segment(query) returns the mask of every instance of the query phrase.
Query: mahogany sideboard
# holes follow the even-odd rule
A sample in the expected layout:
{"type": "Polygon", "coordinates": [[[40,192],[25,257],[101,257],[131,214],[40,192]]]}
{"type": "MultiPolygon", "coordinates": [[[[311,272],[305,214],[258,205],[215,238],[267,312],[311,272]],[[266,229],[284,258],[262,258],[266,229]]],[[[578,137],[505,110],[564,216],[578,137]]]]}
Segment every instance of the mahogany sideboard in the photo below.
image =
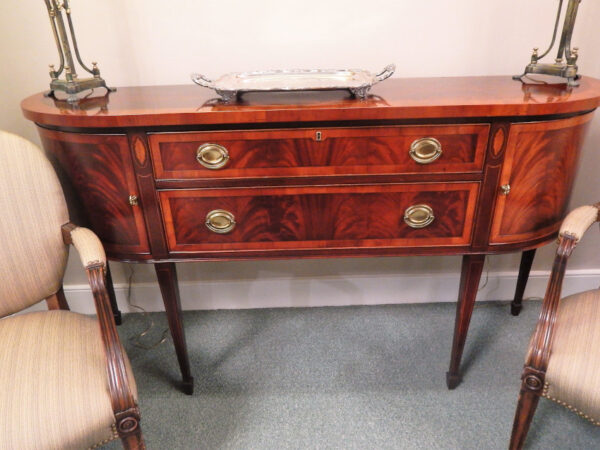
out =
{"type": "Polygon", "coordinates": [[[193,86],[124,87],[106,96],[87,98],[75,106],[37,93],[21,102],[25,116],[37,124],[42,143],[62,179],[74,214],[98,234],[111,261],[154,263],[186,392],[193,392],[193,379],[188,360],[175,267],[176,262],[224,259],[309,258],[409,255],[464,255],[447,384],[450,389],[461,383],[460,362],[486,254],[523,252],[512,312],[517,315],[536,248],[553,240],[566,211],[585,131],[600,100],[600,81],[585,76],[577,89],[565,85],[523,84],[506,77],[391,79],[376,86],[366,100],[358,100],[343,91],[309,93],[245,94],[234,104],[222,103],[208,90],[193,86]]]}

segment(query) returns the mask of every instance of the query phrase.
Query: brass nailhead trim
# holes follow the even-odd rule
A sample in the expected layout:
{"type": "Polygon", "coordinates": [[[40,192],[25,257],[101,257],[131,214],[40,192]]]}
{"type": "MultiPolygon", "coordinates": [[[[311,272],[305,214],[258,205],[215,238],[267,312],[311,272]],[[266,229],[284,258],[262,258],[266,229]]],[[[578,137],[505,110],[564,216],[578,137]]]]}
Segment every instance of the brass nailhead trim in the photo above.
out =
{"type": "Polygon", "coordinates": [[[112,424],[111,427],[112,433],[113,433],[112,437],[106,439],[90,447],[89,446],[89,450],[93,450],[103,446],[112,441],[119,438],[116,426],[116,424],[112,424]]]}
{"type": "Polygon", "coordinates": [[[571,411],[595,425],[600,427],[600,421],[597,420],[582,412],[576,408],[556,398],[549,396],[548,393],[550,387],[548,383],[544,384],[544,389],[541,395],[546,398],[560,405],[565,407],[571,411]]]}

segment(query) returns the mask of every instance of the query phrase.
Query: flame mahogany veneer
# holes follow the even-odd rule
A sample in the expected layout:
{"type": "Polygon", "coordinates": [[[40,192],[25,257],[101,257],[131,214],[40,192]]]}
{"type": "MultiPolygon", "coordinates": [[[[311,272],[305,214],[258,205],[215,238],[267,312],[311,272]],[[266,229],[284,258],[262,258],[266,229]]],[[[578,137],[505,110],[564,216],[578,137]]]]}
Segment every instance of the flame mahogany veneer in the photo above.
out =
{"type": "Polygon", "coordinates": [[[524,85],[507,77],[392,79],[378,85],[365,101],[356,100],[344,92],[247,94],[231,105],[212,99],[210,91],[191,86],[127,87],[105,97],[87,98],[75,106],[37,94],[22,101],[24,115],[37,124],[42,141],[65,186],[73,217],[91,227],[101,237],[109,257],[117,261],[154,263],[183,377],[184,392],[192,393],[193,385],[182,322],[174,262],[227,259],[407,255],[464,255],[448,382],[450,389],[460,384],[460,361],[486,254],[524,251],[513,312],[518,312],[535,249],[554,239],[567,207],[585,131],[600,100],[600,81],[584,76],[579,88],[545,84],[524,85]],[[428,164],[419,164],[408,155],[412,143],[419,138],[436,138],[442,146],[442,156],[428,164]],[[198,147],[207,143],[222,145],[230,156],[224,168],[206,169],[196,159],[198,147]],[[220,208],[235,215],[235,228],[227,234],[216,234],[205,226],[207,213],[220,208]],[[410,228],[403,219],[406,208],[423,203],[432,208],[436,219],[424,228],[410,228]]]}

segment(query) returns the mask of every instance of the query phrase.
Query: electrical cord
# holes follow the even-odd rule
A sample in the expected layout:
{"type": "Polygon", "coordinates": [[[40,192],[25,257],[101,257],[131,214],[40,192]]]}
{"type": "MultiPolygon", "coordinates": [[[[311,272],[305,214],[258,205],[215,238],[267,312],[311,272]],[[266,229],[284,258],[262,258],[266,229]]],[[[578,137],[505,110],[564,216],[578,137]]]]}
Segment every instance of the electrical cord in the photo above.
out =
{"type": "Polygon", "coordinates": [[[489,256],[485,258],[485,278],[483,284],[482,284],[478,287],[478,291],[480,291],[484,289],[487,285],[489,280],[489,274],[490,270],[489,265],[489,260],[490,260],[489,256]]]}
{"type": "Polygon", "coordinates": [[[155,342],[149,345],[142,342],[142,338],[148,334],[155,326],[155,322],[147,311],[142,307],[131,302],[132,283],[135,271],[133,265],[129,264],[128,286],[127,295],[127,302],[129,306],[141,311],[143,317],[145,318],[148,325],[142,332],[130,337],[129,342],[136,347],[149,350],[157,347],[166,341],[168,337],[168,327],[163,330],[161,338],[155,342]]]}
{"type": "MultiPolygon", "coordinates": [[[[488,256],[485,261],[485,277],[482,284],[478,287],[478,292],[482,290],[487,286],[489,279],[490,268],[489,267],[489,260],[490,260],[489,256],[488,256]]],[[[538,300],[543,300],[543,297],[535,296],[531,296],[523,299],[523,301],[538,300]]],[[[477,308],[482,306],[485,304],[477,302],[474,307],[477,308]]]]}

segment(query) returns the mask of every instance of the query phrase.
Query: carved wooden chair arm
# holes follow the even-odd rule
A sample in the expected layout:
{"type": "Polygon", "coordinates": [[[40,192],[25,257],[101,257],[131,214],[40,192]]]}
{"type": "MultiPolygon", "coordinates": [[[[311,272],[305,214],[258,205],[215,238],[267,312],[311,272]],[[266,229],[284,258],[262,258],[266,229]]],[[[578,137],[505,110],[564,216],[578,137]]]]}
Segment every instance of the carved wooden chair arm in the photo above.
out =
{"type": "Polygon", "coordinates": [[[592,224],[599,220],[598,218],[600,203],[596,204],[579,207],[570,212],[564,220],[560,228],[559,236],[569,236],[574,237],[577,243],[583,236],[583,235],[592,224]]]}
{"type": "Polygon", "coordinates": [[[535,332],[530,343],[525,365],[534,371],[538,371],[542,378],[546,371],[550,357],[554,327],[562,290],[562,285],[568,259],[577,244],[591,225],[599,220],[599,214],[600,202],[598,204],[580,207],[570,212],[564,220],[559,231],[558,247],[550,278],[543,302],[542,308],[535,332]]]}
{"type": "Polygon", "coordinates": [[[106,255],[102,244],[98,237],[91,230],[68,223],[62,227],[63,235],[63,240],[68,244],[72,244],[77,250],[83,266],[86,268],[91,265],[100,264],[106,264],[106,255]]]}
{"type": "MultiPolygon", "coordinates": [[[[105,280],[106,268],[106,256],[102,245],[99,239],[91,230],[69,223],[62,226],[63,238],[66,244],[72,244],[77,250],[86,271],[93,295],[107,362],[109,387],[112,407],[115,414],[117,427],[120,437],[134,436],[138,430],[140,417],[139,410],[134,397],[129,380],[125,360],[124,351],[121,345],[111,308],[105,280]]],[[[143,442],[136,447],[143,449],[143,442]]]]}

